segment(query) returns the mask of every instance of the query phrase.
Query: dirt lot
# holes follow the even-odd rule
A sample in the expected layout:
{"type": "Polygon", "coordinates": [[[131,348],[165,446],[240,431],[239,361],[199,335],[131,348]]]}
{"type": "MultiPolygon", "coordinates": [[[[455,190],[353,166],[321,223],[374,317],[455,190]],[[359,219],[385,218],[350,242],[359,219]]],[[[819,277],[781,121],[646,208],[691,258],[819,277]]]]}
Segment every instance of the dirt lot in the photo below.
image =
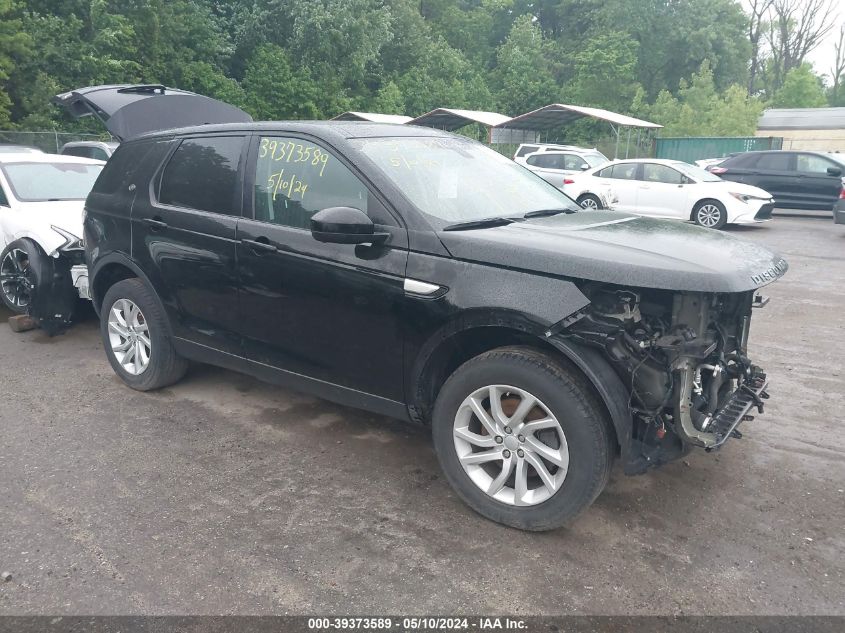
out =
{"type": "Polygon", "coordinates": [[[834,226],[828,218],[777,218],[769,225],[733,230],[735,234],[773,246],[785,254],[792,268],[782,281],[766,289],[772,303],[754,315],[751,355],[770,372],[772,397],[766,414],[744,426],[745,439],[732,441],[717,455],[700,453],[646,476],[628,478],[617,471],[598,502],[570,528],[544,534],[521,533],[480,519],[458,500],[441,476],[426,430],[330,404],[218,369],[196,366],[183,383],[154,394],[135,393],[119,383],[105,360],[93,315],[62,337],[51,339],[39,331],[17,334],[0,326],[0,571],[12,572],[12,580],[0,584],[0,614],[514,613],[519,614],[845,614],[845,284],[845,226],[834,226]]]}

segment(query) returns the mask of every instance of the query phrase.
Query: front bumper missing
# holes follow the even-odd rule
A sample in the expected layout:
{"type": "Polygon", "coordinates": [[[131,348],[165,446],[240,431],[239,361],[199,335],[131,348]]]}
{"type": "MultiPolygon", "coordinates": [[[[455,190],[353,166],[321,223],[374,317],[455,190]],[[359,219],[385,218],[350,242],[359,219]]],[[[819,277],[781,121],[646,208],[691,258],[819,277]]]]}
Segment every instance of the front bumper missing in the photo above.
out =
{"type": "Polygon", "coordinates": [[[730,397],[723,407],[715,413],[707,430],[715,435],[715,443],[705,449],[709,451],[719,448],[731,437],[741,438],[742,434],[736,429],[742,422],[753,418],[747,414],[753,407],[757,408],[758,413],[763,414],[764,401],[770,397],[766,390],[768,383],[765,374],[758,374],[747,383],[740,386],[730,397]]]}

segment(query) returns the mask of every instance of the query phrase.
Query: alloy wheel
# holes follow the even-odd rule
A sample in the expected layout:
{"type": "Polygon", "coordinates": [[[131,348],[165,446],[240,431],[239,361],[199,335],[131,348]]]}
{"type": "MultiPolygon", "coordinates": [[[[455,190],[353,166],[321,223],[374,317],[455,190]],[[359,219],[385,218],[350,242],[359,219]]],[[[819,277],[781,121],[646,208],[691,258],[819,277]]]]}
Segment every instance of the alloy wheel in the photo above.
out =
{"type": "Polygon", "coordinates": [[[588,210],[598,210],[598,204],[594,198],[584,198],[580,204],[581,207],[588,210]]]}
{"type": "Polygon", "coordinates": [[[151,343],[147,321],[138,306],[129,299],[119,299],[113,305],[108,316],[108,334],[111,348],[118,362],[125,371],[132,375],[140,375],[149,367],[151,352],[151,343]]]}
{"type": "Polygon", "coordinates": [[[7,300],[10,304],[19,308],[25,308],[30,303],[32,286],[27,276],[29,265],[28,254],[20,249],[10,249],[0,264],[0,287],[7,300]]]}
{"type": "Polygon", "coordinates": [[[505,504],[516,506],[531,506],[544,502],[554,495],[566,479],[569,463],[569,452],[566,438],[558,420],[545,404],[527,391],[507,385],[491,385],[480,388],[466,398],[457,411],[453,427],[454,445],[461,466],[473,483],[488,495],[505,504]]]}
{"type": "Polygon", "coordinates": [[[710,204],[705,204],[700,207],[697,213],[698,222],[703,226],[710,228],[714,227],[719,224],[721,217],[721,210],[716,205],[710,204]]]}

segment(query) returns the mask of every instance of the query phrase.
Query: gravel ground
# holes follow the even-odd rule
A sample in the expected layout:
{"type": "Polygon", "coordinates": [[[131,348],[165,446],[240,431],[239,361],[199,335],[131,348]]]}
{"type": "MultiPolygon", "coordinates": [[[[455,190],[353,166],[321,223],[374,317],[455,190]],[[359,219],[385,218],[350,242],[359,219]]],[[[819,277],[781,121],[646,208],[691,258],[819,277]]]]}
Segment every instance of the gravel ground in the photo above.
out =
{"type": "Polygon", "coordinates": [[[134,393],[119,382],[105,360],[93,315],[53,340],[39,331],[18,334],[0,326],[0,518],[0,570],[13,576],[0,584],[0,614],[299,614],[328,613],[697,614],[845,614],[845,425],[844,331],[845,226],[834,226],[828,218],[780,217],[765,225],[733,230],[735,234],[773,246],[786,256],[792,268],[784,279],[765,290],[772,302],[754,315],[751,354],[770,373],[772,398],[764,415],[742,427],[746,438],[730,442],[717,454],[694,453],[687,459],[641,477],[627,478],[618,469],[596,504],[569,528],[543,534],[522,533],[480,519],[456,498],[441,475],[425,429],[355,411],[211,367],[195,367],[182,383],[153,394],[134,393]]]}

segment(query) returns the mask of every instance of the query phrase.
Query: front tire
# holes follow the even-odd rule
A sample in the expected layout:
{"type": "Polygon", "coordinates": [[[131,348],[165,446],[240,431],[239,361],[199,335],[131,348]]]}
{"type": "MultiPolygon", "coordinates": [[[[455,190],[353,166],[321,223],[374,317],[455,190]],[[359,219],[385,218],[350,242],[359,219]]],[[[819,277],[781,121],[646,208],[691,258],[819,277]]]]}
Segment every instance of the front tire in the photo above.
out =
{"type": "Polygon", "coordinates": [[[600,199],[596,196],[592,194],[584,194],[577,199],[577,203],[583,208],[587,210],[600,210],[604,208],[602,203],[600,199]]]}
{"type": "Polygon", "coordinates": [[[36,281],[33,277],[31,263],[37,256],[39,248],[36,243],[29,239],[24,238],[9,243],[0,254],[0,298],[5,306],[14,313],[19,314],[27,313],[32,297],[32,290],[36,281]]]}
{"type": "Polygon", "coordinates": [[[446,477],[462,499],[478,513],[494,521],[525,530],[540,531],[560,527],[575,517],[595,500],[608,481],[614,453],[608,414],[578,373],[563,366],[550,356],[528,347],[505,347],[482,354],[466,362],[453,373],[441,389],[434,408],[432,424],[435,449],[446,477]]]}
{"type": "Polygon", "coordinates": [[[693,211],[692,216],[694,222],[700,226],[718,230],[723,228],[727,223],[727,211],[723,204],[715,200],[704,200],[696,205],[693,211]]]}
{"type": "Polygon", "coordinates": [[[102,304],[100,325],[102,338],[108,359],[117,375],[131,388],[141,391],[149,391],[167,386],[181,380],[187,369],[187,361],[176,354],[168,332],[166,318],[160,304],[150,288],[141,279],[134,278],[119,281],[107,291],[102,304]]]}

